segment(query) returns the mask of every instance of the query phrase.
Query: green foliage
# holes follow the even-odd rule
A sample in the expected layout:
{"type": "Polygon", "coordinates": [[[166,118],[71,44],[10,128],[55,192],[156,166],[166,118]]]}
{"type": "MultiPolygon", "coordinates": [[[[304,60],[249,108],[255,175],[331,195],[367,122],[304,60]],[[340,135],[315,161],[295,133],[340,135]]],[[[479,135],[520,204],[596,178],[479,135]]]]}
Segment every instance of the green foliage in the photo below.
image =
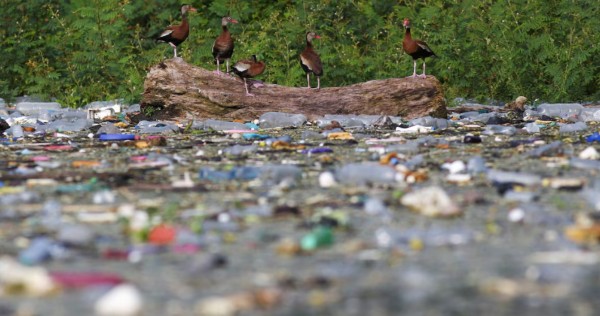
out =
{"type": "MultiPolygon", "coordinates": [[[[406,76],[412,74],[412,59],[402,52],[403,18],[410,17],[413,22],[413,36],[428,42],[439,57],[428,60],[428,73],[437,76],[444,85],[449,99],[459,96],[472,98],[509,100],[519,95],[550,101],[600,100],[600,3],[596,1],[556,0],[466,0],[458,1],[426,0],[422,1],[350,0],[259,1],[217,0],[203,4],[189,0],[199,11],[189,15],[191,35],[177,50],[187,62],[210,69],[216,68],[211,53],[212,44],[220,31],[220,18],[227,14],[239,20],[239,24],[229,26],[237,44],[232,62],[255,54],[268,64],[262,80],[283,85],[305,86],[305,76],[299,65],[298,54],[303,49],[305,32],[313,30],[323,37],[314,44],[324,63],[323,86],[336,86],[377,79],[406,76]]],[[[0,0],[3,9],[0,13],[0,97],[7,99],[23,94],[36,95],[75,107],[97,100],[124,98],[131,102],[139,101],[147,69],[164,58],[171,58],[172,50],[169,45],[154,42],[153,37],[167,25],[180,23],[180,1],[84,0],[60,1],[32,1],[0,0]]]]}

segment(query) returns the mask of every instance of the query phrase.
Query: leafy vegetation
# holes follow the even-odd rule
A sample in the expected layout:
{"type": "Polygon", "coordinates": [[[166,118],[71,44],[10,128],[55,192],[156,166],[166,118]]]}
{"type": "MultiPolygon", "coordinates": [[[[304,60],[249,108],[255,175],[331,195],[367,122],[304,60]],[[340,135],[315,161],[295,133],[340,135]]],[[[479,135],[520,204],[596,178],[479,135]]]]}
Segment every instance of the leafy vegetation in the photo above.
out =
{"type": "MultiPolygon", "coordinates": [[[[314,43],[324,63],[323,86],[336,86],[377,79],[406,76],[412,74],[412,59],[402,51],[402,18],[411,17],[414,37],[427,41],[439,57],[428,60],[428,73],[437,76],[444,85],[449,99],[459,96],[480,99],[512,100],[519,95],[550,101],[598,101],[600,97],[600,2],[571,0],[452,0],[394,1],[380,0],[346,0],[262,1],[216,0],[209,3],[189,0],[199,11],[190,14],[191,34],[178,50],[187,62],[210,69],[215,67],[211,53],[212,43],[220,31],[220,18],[228,14],[239,20],[239,24],[229,27],[237,42],[233,61],[255,54],[268,64],[262,80],[289,86],[304,86],[305,78],[298,61],[298,54],[303,49],[306,30],[313,30],[323,37],[314,43]]],[[[147,70],[162,59],[171,58],[172,50],[168,45],[154,42],[153,37],[166,26],[180,22],[180,1],[86,0],[59,1],[55,0],[0,0],[3,9],[0,13],[0,97],[8,99],[21,95],[35,95],[75,107],[97,100],[124,98],[133,103],[139,100],[147,70]]]]}

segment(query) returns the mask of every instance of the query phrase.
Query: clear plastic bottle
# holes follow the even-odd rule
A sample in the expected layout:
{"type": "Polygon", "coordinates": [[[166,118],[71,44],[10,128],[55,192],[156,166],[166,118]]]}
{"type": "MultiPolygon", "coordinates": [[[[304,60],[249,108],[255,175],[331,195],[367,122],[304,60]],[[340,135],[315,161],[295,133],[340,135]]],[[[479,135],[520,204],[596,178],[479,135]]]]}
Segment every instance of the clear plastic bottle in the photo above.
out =
{"type": "Polygon", "coordinates": [[[390,184],[397,183],[400,178],[399,175],[394,168],[376,163],[350,163],[336,169],[335,176],[339,183],[355,185],[376,184],[390,184]]]}
{"type": "Polygon", "coordinates": [[[260,116],[259,120],[261,128],[289,127],[299,127],[303,125],[307,120],[306,116],[301,114],[293,114],[278,112],[267,112],[260,116]]]}
{"type": "Polygon", "coordinates": [[[61,105],[56,102],[30,102],[24,101],[26,102],[20,102],[16,104],[16,110],[26,115],[36,115],[39,111],[44,110],[57,110],[61,109],[61,105]]]}

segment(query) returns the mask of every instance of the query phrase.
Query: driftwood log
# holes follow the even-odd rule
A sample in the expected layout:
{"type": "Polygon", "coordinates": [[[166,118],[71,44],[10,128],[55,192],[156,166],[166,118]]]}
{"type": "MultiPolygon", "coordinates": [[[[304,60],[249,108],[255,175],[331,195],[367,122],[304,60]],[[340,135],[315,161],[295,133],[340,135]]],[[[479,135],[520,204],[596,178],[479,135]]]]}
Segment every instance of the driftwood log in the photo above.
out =
{"type": "Polygon", "coordinates": [[[267,112],[282,112],[307,115],[308,119],[327,114],[362,114],[400,116],[407,119],[429,115],[445,118],[447,114],[445,101],[441,84],[435,77],[429,75],[426,79],[416,78],[395,78],[371,81],[340,87],[323,88],[319,90],[270,84],[259,87],[250,87],[251,91],[255,96],[246,96],[243,83],[239,78],[225,75],[219,76],[208,70],[188,64],[180,58],[166,60],[152,67],[146,77],[141,104],[142,110],[150,106],[153,111],[143,111],[158,119],[207,118],[230,120],[252,120],[267,112]]]}

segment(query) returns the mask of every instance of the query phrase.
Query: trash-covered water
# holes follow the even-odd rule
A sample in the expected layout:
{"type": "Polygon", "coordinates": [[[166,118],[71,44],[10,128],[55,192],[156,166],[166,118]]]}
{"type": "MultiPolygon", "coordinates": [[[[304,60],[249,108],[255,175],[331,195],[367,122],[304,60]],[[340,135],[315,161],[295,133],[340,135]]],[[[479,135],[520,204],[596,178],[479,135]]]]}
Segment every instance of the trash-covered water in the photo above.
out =
{"type": "Polygon", "coordinates": [[[268,113],[251,122],[226,122],[212,119],[192,121],[151,121],[139,113],[139,106],[126,106],[117,100],[90,104],[81,110],[66,110],[55,104],[25,100],[12,108],[0,101],[0,128],[4,134],[0,155],[0,315],[308,315],[436,315],[443,314],[598,315],[600,282],[600,165],[598,124],[600,108],[571,104],[546,104],[527,110],[515,120],[499,106],[451,113],[447,119],[426,117],[404,122],[403,118],[356,115],[329,115],[311,122],[302,115],[268,113]]]}

